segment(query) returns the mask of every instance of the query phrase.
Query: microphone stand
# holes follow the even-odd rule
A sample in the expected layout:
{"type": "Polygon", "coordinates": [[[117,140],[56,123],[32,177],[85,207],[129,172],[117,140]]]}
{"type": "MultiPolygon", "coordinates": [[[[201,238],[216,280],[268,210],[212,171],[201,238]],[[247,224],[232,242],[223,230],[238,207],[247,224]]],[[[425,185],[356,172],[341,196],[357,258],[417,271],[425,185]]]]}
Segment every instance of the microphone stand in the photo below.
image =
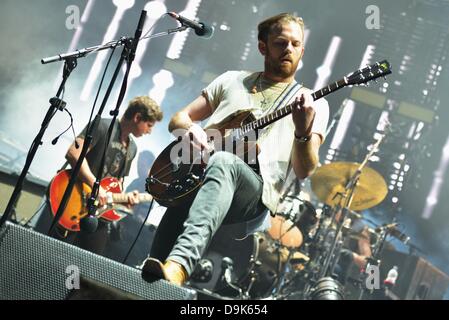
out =
{"type": "MultiPolygon", "coordinates": [[[[130,39],[123,37],[119,40],[111,41],[105,44],[89,47],[78,50],[72,52],[61,54],[56,55],[51,57],[47,57],[40,60],[42,64],[46,64],[64,60],[67,61],[67,59],[84,57],[89,54],[94,52],[112,48],[121,45],[126,41],[130,39]]],[[[187,28],[186,26],[182,26],[177,28],[171,29],[165,32],[161,32],[150,36],[141,38],[141,40],[159,37],[186,30],[187,28]]]]}
{"type": "MultiPolygon", "coordinates": [[[[146,12],[144,9],[141,14],[134,38],[126,38],[124,37],[117,41],[113,41],[106,44],[83,49],[71,53],[58,55],[50,58],[42,59],[42,63],[47,63],[57,61],[61,59],[66,59],[67,56],[84,56],[88,53],[114,47],[120,45],[125,45],[122,53],[100,108],[95,118],[92,123],[88,125],[82,151],[77,162],[71,172],[70,179],[60,204],[48,232],[49,236],[53,231],[56,224],[63,214],[76,181],[81,165],[85,158],[90,145],[93,139],[93,135],[98,127],[104,109],[122,65],[125,60],[127,61],[127,68],[115,109],[109,113],[113,116],[108,132],[108,143],[112,132],[116,118],[119,113],[119,108],[125,95],[127,87],[127,79],[134,59],[138,43],[141,39],[154,38],[169,34],[186,30],[188,28],[183,26],[140,39],[146,16],[146,12]]],[[[95,201],[99,190],[102,172],[104,165],[106,152],[104,152],[90,196],[87,202],[88,217],[94,216],[96,209],[95,201]]]]}
{"type": "MultiPolygon", "coordinates": [[[[67,186],[57,211],[48,232],[48,236],[52,234],[56,224],[62,216],[72,192],[82,164],[86,156],[88,150],[93,139],[93,135],[97,130],[102,114],[119,73],[123,63],[126,59],[128,64],[125,76],[123,80],[120,93],[115,110],[110,113],[114,116],[108,131],[110,137],[118,112],[119,107],[123,99],[126,89],[128,75],[133,61],[146,16],[146,12],[144,9],[141,14],[134,38],[123,38],[118,41],[113,42],[104,46],[99,46],[98,50],[104,49],[104,47],[113,46],[119,44],[125,44],[116,68],[106,92],[101,105],[95,118],[92,123],[88,125],[81,153],[74,167],[71,171],[71,175],[67,186]]],[[[96,210],[94,203],[98,193],[100,177],[102,172],[105,160],[104,154],[97,175],[97,179],[94,184],[89,198],[87,204],[89,215],[96,210]]],[[[89,50],[93,51],[97,47],[93,47],[83,50],[89,50]]],[[[105,149],[108,148],[106,144],[105,149]]]]}
{"type": "Polygon", "coordinates": [[[64,61],[63,76],[55,97],[50,99],[50,106],[41,125],[41,128],[32,143],[26,158],[25,164],[18,179],[13,192],[10,198],[6,208],[0,220],[0,229],[10,217],[21,193],[26,176],[33,161],[40,145],[42,145],[42,138],[51,121],[57,112],[58,110],[63,111],[65,107],[66,103],[60,98],[66,83],[72,71],[76,68],[77,64],[76,57],[67,57],[64,61]]]}

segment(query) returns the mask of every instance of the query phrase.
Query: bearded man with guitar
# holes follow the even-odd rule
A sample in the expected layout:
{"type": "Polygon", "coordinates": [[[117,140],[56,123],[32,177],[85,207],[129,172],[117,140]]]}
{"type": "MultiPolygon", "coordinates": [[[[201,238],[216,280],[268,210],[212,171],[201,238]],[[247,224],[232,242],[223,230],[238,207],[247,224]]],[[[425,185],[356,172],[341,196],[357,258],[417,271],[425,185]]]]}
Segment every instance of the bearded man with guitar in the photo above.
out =
{"type": "MultiPolygon", "coordinates": [[[[178,200],[176,193],[184,187],[178,185],[158,194],[158,188],[170,184],[164,181],[165,173],[158,178],[158,173],[168,167],[154,165],[151,171],[147,188],[159,202],[169,207],[158,227],[149,258],[143,263],[142,277],[164,278],[174,284],[183,285],[204,253],[210,240],[222,223],[255,222],[252,229],[257,229],[269,218],[268,211],[274,212],[281,196],[281,190],[290,171],[299,179],[304,179],[314,171],[318,163],[320,146],[323,142],[329,114],[327,102],[323,99],[314,102],[310,90],[296,83],[295,75],[304,51],[304,26],[301,18],[286,13],[274,16],[260,23],[258,27],[258,48],[264,59],[264,72],[229,71],[219,76],[203,90],[199,97],[173,116],[168,129],[177,136],[182,136],[182,143],[190,143],[192,149],[211,151],[211,145],[206,132],[196,123],[209,118],[206,128],[222,129],[224,122],[240,119],[243,111],[248,111],[256,120],[269,113],[283,108],[288,104],[291,114],[267,126],[258,136],[257,143],[260,150],[256,163],[250,165],[231,152],[215,150],[208,161],[200,187],[195,190],[191,201],[173,201],[166,195],[173,195],[178,200]]],[[[192,174],[185,182],[190,185],[198,176],[192,174]]]]}
{"type": "MultiPolygon", "coordinates": [[[[122,209],[127,209],[142,201],[149,201],[152,196],[145,194],[139,195],[137,191],[128,193],[122,193],[124,177],[128,175],[133,160],[137,152],[137,146],[133,137],[137,138],[150,133],[156,122],[161,121],[163,115],[158,104],[148,96],[141,96],[131,99],[122,118],[115,123],[107,149],[105,165],[102,169],[102,179],[97,199],[97,207],[98,227],[95,232],[87,232],[80,229],[80,221],[87,213],[86,203],[96,179],[95,175],[98,171],[105,145],[110,119],[101,119],[88,152],[81,166],[77,182],[72,193],[68,204],[52,236],[78,246],[82,248],[101,255],[106,247],[107,242],[111,237],[111,232],[114,224],[126,216],[116,209],[118,204],[123,204],[122,209]]],[[[54,177],[48,189],[48,202],[42,211],[35,228],[39,232],[47,233],[52,219],[56,213],[69,180],[70,174],[69,170],[62,170],[54,177]]],[[[73,167],[76,163],[80,155],[86,132],[86,127],[68,150],[66,156],[67,162],[73,167]]]]}

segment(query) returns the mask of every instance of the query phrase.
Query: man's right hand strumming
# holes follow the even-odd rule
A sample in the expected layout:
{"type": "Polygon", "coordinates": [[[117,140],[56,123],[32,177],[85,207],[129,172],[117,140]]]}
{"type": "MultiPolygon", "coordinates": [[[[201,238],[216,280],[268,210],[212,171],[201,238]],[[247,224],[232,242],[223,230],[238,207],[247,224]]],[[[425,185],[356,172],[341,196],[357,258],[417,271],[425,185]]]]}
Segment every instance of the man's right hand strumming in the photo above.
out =
{"type": "Polygon", "coordinates": [[[208,143],[208,138],[206,133],[203,128],[202,128],[198,125],[194,123],[192,123],[192,124],[182,137],[183,142],[192,145],[194,149],[201,151],[202,150],[211,151],[211,149],[208,143]]]}
{"type": "Polygon", "coordinates": [[[98,207],[102,207],[106,205],[107,203],[107,193],[105,189],[103,189],[100,185],[97,199],[98,203],[98,207]]]}

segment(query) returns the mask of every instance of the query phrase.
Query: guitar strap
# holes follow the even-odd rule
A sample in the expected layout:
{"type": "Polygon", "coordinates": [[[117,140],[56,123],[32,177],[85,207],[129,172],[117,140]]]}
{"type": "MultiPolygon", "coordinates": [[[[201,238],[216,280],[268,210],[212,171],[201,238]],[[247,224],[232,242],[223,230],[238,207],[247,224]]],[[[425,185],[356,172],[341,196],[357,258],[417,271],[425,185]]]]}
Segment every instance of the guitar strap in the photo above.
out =
{"type": "Polygon", "coordinates": [[[302,86],[302,85],[296,82],[295,81],[294,85],[289,88],[283,95],[279,96],[279,98],[273,104],[264,114],[265,115],[270,113],[280,108],[285,106],[299,90],[302,86]]]}
{"type": "MultiPolygon", "coordinates": [[[[279,97],[273,104],[262,116],[264,116],[275,111],[276,110],[283,107],[287,105],[287,104],[297,93],[302,86],[302,85],[296,82],[291,87],[282,94],[279,97]]],[[[272,124],[263,130],[263,134],[267,134],[270,129],[272,126],[272,124]]]]}
{"type": "MultiPolygon", "coordinates": [[[[270,108],[269,112],[272,112],[276,110],[285,106],[298,92],[302,87],[302,85],[296,82],[295,82],[293,86],[287,91],[279,101],[276,105],[276,103],[270,108]]],[[[290,160],[288,166],[287,170],[286,175],[282,183],[281,194],[281,198],[278,202],[276,206],[276,208],[279,204],[286,191],[293,185],[293,183],[299,183],[299,181],[296,181],[297,179],[294,180],[291,185],[287,187],[286,183],[287,183],[289,175],[291,174],[292,168],[291,162],[290,160]]],[[[276,212],[270,212],[270,214],[273,218],[276,214],[276,212]]]]}

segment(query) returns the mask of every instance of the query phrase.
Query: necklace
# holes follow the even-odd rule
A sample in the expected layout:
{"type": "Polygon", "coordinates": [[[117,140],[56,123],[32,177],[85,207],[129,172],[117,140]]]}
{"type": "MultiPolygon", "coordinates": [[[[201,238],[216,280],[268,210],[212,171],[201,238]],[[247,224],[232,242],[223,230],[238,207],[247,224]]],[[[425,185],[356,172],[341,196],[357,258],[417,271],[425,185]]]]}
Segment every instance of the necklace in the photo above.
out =
{"type": "Polygon", "coordinates": [[[282,88],[280,83],[274,83],[273,86],[268,86],[265,88],[263,88],[262,83],[262,72],[260,72],[256,79],[256,80],[251,92],[255,94],[259,91],[263,99],[259,101],[260,107],[263,111],[269,110],[275,105],[278,100],[284,93],[290,85],[290,82],[282,88]],[[268,89],[270,87],[272,94],[267,95],[263,92],[268,89]]]}

